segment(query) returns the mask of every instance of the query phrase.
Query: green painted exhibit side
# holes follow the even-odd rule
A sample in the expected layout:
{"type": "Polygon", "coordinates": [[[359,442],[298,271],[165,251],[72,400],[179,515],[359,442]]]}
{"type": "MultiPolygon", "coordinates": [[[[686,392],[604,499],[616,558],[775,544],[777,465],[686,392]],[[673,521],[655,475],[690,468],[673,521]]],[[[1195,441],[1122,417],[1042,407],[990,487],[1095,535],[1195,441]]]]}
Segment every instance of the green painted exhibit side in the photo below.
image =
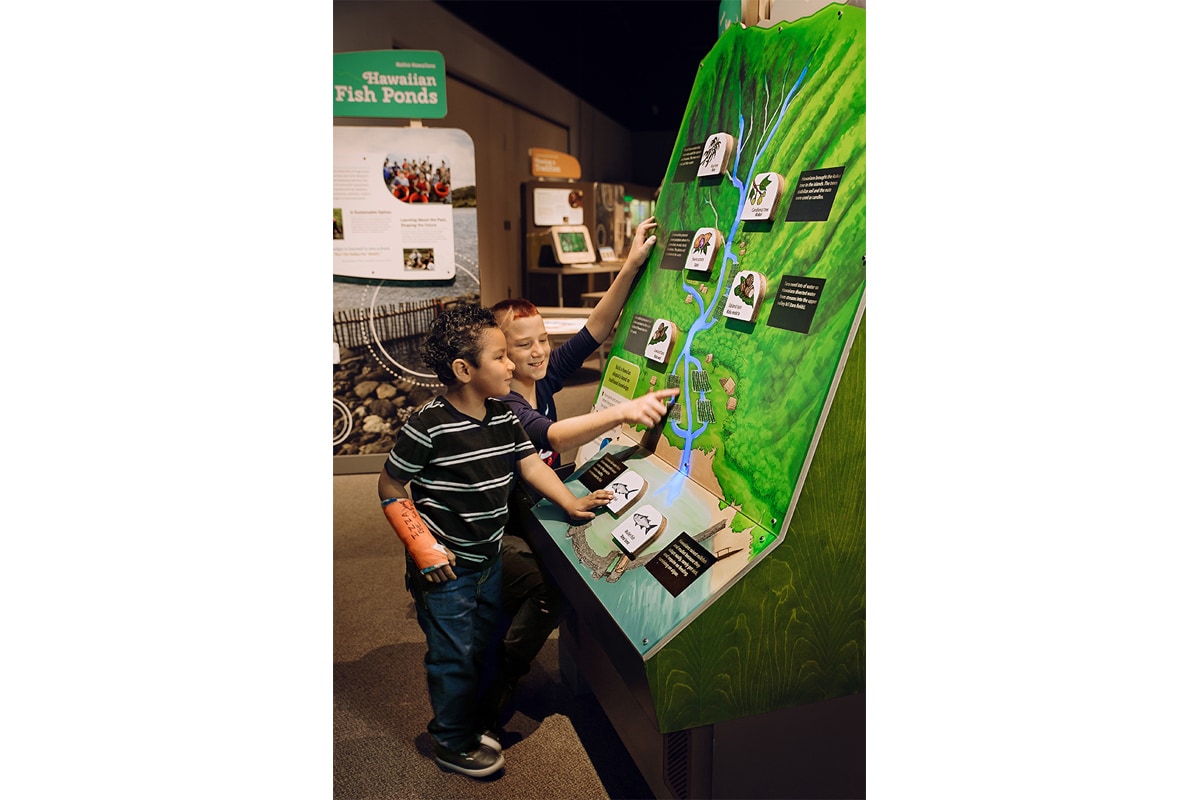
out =
{"type": "Polygon", "coordinates": [[[760,562],[645,663],[660,730],[665,733],[863,692],[865,688],[865,329],[865,316],[858,330],[806,482],[785,537],[760,562]]]}
{"type": "Polygon", "coordinates": [[[810,17],[770,28],[732,27],[724,33],[700,66],[657,204],[658,242],[630,298],[614,337],[614,354],[641,366],[637,394],[664,386],[667,373],[680,377],[684,414],[665,427],[662,439],[678,452],[678,470],[691,475],[711,474],[709,490],[767,532],[753,555],[769,550],[782,531],[807,459],[820,434],[819,423],[863,297],[865,285],[865,10],[833,4],[810,17]],[[708,273],[662,267],[671,233],[714,226],[725,239],[708,273]],[[827,221],[787,221],[803,173],[835,168],[843,170],[827,221]],[[725,175],[678,180],[680,158],[719,131],[736,140],[725,175]],[[783,308],[781,288],[786,281],[825,281],[807,331],[769,323],[773,311],[783,308]],[[679,329],[674,349],[664,365],[651,363],[637,346],[626,347],[635,317],[672,319],[679,329]],[[766,288],[756,321],[748,323],[721,314],[738,270],[753,270],[765,276],[766,288]],[[773,221],[740,221],[754,175],[770,171],[783,176],[777,213],[773,221]],[[704,391],[692,379],[697,370],[706,371],[710,388],[704,391]]]}

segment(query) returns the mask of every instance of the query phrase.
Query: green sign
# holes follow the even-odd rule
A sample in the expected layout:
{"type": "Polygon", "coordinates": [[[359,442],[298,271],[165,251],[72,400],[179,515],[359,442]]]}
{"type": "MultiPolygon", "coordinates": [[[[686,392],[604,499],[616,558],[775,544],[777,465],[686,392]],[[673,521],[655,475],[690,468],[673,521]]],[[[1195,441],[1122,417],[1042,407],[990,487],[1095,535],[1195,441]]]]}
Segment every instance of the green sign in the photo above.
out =
{"type": "Polygon", "coordinates": [[[334,54],[333,87],[333,116],[340,117],[413,118],[444,118],[447,112],[444,57],[439,51],[377,50],[334,54]]]}

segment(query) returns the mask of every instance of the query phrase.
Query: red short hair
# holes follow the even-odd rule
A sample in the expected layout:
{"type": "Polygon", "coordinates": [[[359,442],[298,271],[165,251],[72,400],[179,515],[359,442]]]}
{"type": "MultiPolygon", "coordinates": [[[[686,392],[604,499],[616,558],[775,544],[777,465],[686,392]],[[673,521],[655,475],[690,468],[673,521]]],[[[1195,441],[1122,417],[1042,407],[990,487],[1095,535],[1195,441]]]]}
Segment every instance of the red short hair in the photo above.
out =
{"type": "Polygon", "coordinates": [[[506,329],[510,322],[514,320],[539,315],[539,310],[533,303],[523,298],[510,298],[499,302],[493,306],[491,310],[502,330],[506,329]]]}

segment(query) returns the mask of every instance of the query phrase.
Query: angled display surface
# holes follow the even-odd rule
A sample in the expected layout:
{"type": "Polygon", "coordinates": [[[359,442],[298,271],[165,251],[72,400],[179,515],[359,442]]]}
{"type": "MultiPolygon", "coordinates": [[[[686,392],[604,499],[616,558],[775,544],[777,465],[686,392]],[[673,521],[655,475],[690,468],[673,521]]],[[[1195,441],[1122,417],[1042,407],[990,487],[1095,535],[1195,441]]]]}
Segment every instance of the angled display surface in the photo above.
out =
{"type": "Polygon", "coordinates": [[[619,458],[648,484],[640,503],[653,507],[666,521],[637,553],[624,552],[619,537],[631,535],[623,517],[603,514],[586,526],[572,526],[549,506],[535,510],[543,525],[644,659],[650,658],[778,545],[787,532],[862,313],[865,288],[865,12],[853,7],[829,6],[811,17],[769,28],[730,28],[701,65],[657,203],[658,243],[627,302],[597,399],[599,407],[655,389],[679,386],[681,393],[660,433],[624,428],[579,451],[584,470],[606,453],[619,458]],[[693,250],[712,247],[705,269],[693,268],[693,250]]]}

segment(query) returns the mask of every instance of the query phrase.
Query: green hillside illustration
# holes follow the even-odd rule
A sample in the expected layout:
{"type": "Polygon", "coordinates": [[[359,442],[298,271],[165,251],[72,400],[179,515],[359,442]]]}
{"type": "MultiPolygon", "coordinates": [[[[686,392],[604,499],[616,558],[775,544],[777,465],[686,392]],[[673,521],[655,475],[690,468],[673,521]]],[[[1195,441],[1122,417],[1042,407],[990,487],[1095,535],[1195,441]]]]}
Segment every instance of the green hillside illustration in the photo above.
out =
{"type": "MultiPolygon", "coordinates": [[[[659,268],[664,248],[656,248],[626,306],[640,315],[673,320],[679,329],[676,349],[665,369],[680,379],[682,413],[664,429],[664,439],[681,452],[679,470],[689,473],[694,456],[712,458],[713,491],[768,533],[753,542],[755,552],[769,547],[787,513],[858,310],[865,283],[865,13],[854,7],[830,6],[808,18],[767,28],[729,28],[701,65],[663,183],[656,214],[662,242],[669,231],[712,227],[742,246],[719,251],[710,274],[699,280],[691,272],[659,268]],[[844,170],[827,222],[786,222],[789,204],[802,172],[837,167],[844,170]],[[825,278],[824,289],[807,334],[769,325],[783,277],[825,278]],[[726,130],[736,137],[726,174],[718,181],[672,179],[684,147],[726,130]],[[756,323],[725,319],[720,312],[731,289],[741,296],[752,288],[732,286],[733,277],[743,269],[758,271],[767,281],[756,323]],[[764,198],[771,176],[755,185],[751,179],[768,171],[782,177],[777,218],[770,222],[741,222],[741,209],[764,198]],[[729,379],[737,388],[736,409],[723,396],[695,390],[688,377],[709,353],[713,358],[705,367],[715,383],[729,379]]],[[[641,392],[649,389],[647,361],[641,353],[622,355],[643,366],[641,392]]],[[[622,345],[633,315],[623,315],[615,342],[622,345]]]]}

